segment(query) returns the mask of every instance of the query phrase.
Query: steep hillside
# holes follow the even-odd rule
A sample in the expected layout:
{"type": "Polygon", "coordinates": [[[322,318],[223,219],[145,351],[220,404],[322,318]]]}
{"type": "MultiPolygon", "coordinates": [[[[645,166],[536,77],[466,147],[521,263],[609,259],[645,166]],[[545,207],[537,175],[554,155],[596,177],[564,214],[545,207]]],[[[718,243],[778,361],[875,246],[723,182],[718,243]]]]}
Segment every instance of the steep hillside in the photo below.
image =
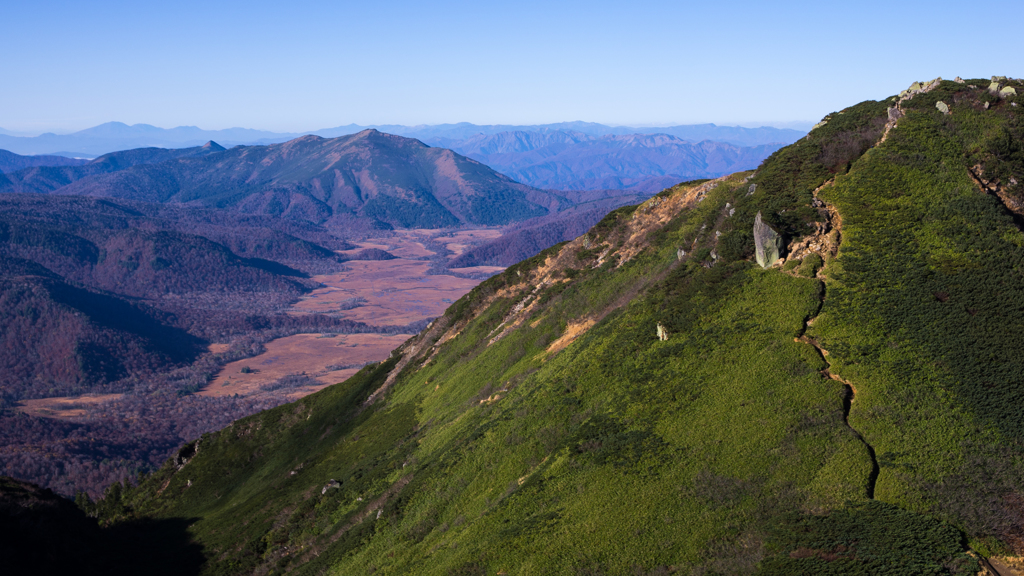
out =
{"type": "Polygon", "coordinates": [[[579,132],[559,131],[535,132],[514,131],[488,135],[478,135],[463,141],[450,141],[445,144],[456,151],[486,164],[524,183],[543,188],[565,190],[629,189],[644,192],[656,192],[685,180],[718,176],[755,167],[770,154],[782,146],[781,142],[748,147],[742,147],[723,142],[703,141],[699,143],[666,134],[638,134],[591,136],[579,132]]]}
{"type": "Polygon", "coordinates": [[[584,194],[572,199],[578,204],[557,214],[528,220],[509,227],[507,231],[498,238],[471,249],[449,262],[451,268],[478,266],[497,266],[506,267],[528,258],[553,245],[576,238],[602,219],[611,210],[647,199],[650,194],[626,194],[616,190],[610,197],[590,199],[584,194]]]}
{"type": "MultiPolygon", "coordinates": [[[[97,173],[65,182],[54,177],[50,180],[63,186],[48,189],[57,193],[121,198],[149,202],[187,204],[228,209],[247,214],[278,216],[344,227],[356,220],[370,220],[382,227],[435,228],[465,224],[499,225],[547,214],[570,204],[564,198],[519,184],[481,164],[444,149],[431,148],[418,141],[368,130],[359,134],[327,140],[310,135],[284,143],[267,146],[243,147],[171,161],[138,165],[122,170],[97,173]]],[[[9,175],[22,183],[6,188],[13,191],[43,191],[31,173],[9,175]]]]}

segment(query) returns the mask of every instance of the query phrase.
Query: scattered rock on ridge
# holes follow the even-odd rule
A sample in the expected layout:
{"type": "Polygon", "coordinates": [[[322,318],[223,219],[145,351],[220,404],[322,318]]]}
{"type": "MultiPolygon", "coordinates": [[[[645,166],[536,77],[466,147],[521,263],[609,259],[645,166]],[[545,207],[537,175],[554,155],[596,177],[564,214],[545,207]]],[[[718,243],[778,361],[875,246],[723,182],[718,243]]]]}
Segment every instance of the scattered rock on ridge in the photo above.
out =
{"type": "Polygon", "coordinates": [[[779,235],[766,224],[764,223],[760,212],[758,212],[754,224],[753,231],[755,242],[756,253],[755,254],[757,262],[762,268],[767,268],[779,259],[779,248],[781,239],[779,235]]]}

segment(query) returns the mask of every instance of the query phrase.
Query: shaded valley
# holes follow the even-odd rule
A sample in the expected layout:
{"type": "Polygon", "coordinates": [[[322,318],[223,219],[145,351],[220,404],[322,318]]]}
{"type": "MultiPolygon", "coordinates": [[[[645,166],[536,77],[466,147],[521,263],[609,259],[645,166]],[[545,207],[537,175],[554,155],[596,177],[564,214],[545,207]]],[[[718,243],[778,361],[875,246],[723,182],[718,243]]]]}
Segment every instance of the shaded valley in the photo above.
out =
{"type": "MultiPolygon", "coordinates": [[[[180,443],[251,413],[306,395],[350,376],[366,363],[379,360],[483,279],[501,270],[503,265],[452,264],[455,258],[511,231],[508,227],[472,225],[475,220],[531,224],[566,219],[589,226],[603,215],[601,208],[635,201],[635,195],[559,196],[521,186],[470,160],[405,139],[369,132],[339,144],[315,138],[273,150],[256,149],[273,174],[257,173],[264,190],[254,197],[308,193],[308,178],[349,160],[382,168],[391,185],[364,174],[359,182],[388,194],[364,196],[363,210],[337,214],[325,203],[327,218],[308,218],[310,213],[257,209],[171,196],[158,203],[129,198],[101,198],[129,181],[187,171],[218,199],[242,180],[209,180],[201,171],[232,172],[221,162],[205,163],[229,152],[213,143],[191,149],[119,151],[78,166],[33,167],[14,172],[0,201],[0,315],[4,317],[0,406],[0,463],[4,472],[70,494],[82,489],[97,497],[106,485],[157,465],[180,443]],[[485,179],[470,185],[457,169],[441,180],[418,171],[431,157],[465,166],[485,179]],[[425,212],[389,195],[411,191],[413,199],[438,207],[437,195],[447,196],[454,211],[425,212]],[[399,145],[384,154],[365,141],[376,139],[399,145]],[[391,169],[395,164],[413,167],[411,181],[391,169]],[[108,192],[69,194],[90,183],[108,192]],[[405,229],[402,223],[427,226],[405,229]]],[[[521,256],[571,237],[574,229],[555,227],[534,235],[531,242],[504,242],[521,256]]]]}

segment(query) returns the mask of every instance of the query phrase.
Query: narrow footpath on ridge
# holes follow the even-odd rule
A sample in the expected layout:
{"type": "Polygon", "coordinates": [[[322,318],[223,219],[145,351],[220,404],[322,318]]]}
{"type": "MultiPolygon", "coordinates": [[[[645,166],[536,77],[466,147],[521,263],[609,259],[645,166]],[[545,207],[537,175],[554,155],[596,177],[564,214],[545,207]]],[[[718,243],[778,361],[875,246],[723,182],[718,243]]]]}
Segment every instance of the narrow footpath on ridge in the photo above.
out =
{"type": "Polygon", "coordinates": [[[808,344],[814,348],[826,366],[820,373],[824,376],[842,384],[844,388],[843,397],[843,419],[844,423],[856,437],[866,447],[871,460],[872,468],[868,478],[867,489],[867,498],[874,499],[875,487],[880,469],[874,448],[867,441],[860,432],[855,429],[849,422],[849,417],[852,405],[856,395],[856,389],[850,382],[835,374],[831,370],[831,364],[828,359],[829,353],[817,341],[806,334],[808,328],[818,316],[824,303],[826,294],[826,283],[819,279],[820,285],[820,299],[817,310],[805,321],[801,334],[796,340],[808,344]]]}

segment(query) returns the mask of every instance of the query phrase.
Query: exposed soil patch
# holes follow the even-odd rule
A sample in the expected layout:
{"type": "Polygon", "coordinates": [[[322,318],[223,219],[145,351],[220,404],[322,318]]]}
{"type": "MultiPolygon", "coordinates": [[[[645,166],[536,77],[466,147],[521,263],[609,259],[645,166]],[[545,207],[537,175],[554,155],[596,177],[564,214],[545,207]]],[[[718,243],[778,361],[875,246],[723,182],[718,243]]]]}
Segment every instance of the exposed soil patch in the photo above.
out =
{"type": "Polygon", "coordinates": [[[997,576],[1024,576],[1024,559],[1017,557],[990,557],[987,560],[991,568],[997,572],[997,576]]]}
{"type": "Polygon", "coordinates": [[[576,339],[588,330],[595,324],[594,320],[589,318],[577,323],[570,323],[561,337],[552,342],[547,349],[547,353],[556,353],[564,349],[576,339]]]}

